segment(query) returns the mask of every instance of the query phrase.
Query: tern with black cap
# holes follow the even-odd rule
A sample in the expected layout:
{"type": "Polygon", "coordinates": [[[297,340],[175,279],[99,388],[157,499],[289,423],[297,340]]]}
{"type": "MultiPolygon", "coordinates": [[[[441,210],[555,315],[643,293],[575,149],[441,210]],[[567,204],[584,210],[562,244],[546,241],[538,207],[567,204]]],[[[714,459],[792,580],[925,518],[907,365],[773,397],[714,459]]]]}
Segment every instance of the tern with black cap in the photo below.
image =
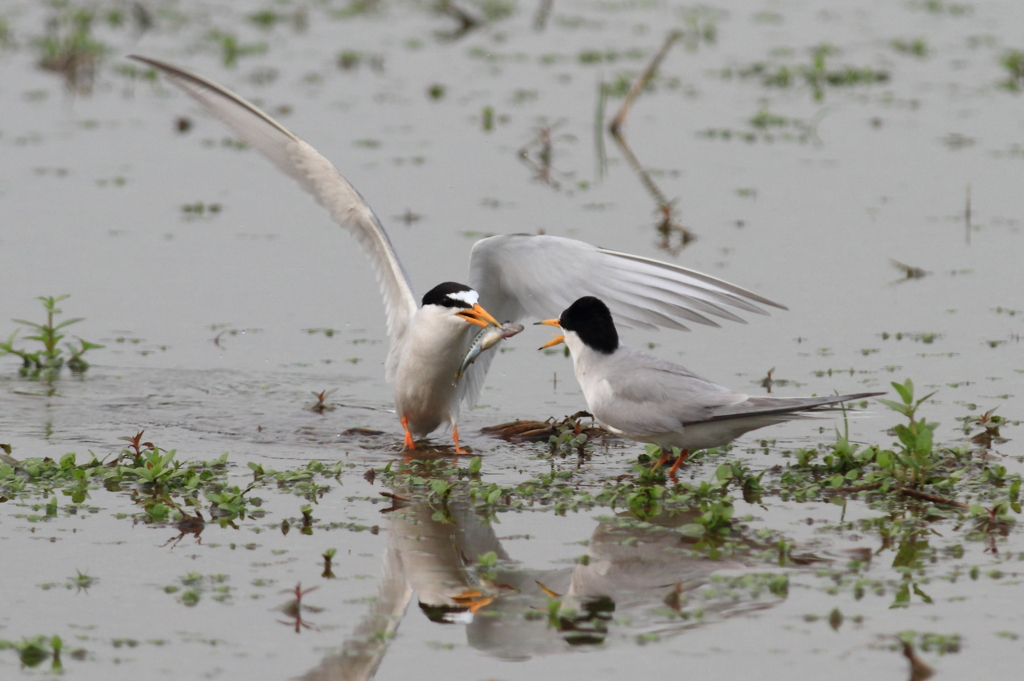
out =
{"type": "Polygon", "coordinates": [[[766,315],[757,304],[786,308],[750,291],[696,271],[562,237],[521,234],[500,235],[483,239],[474,244],[469,261],[469,285],[448,282],[431,289],[418,305],[408,277],[376,215],[352,185],[318,151],[252,104],[210,81],[171,64],[140,56],[130,57],[157,69],[301,186],[359,241],[374,268],[384,301],[390,345],[386,363],[386,379],[394,384],[395,406],[405,432],[405,447],[415,449],[415,437],[425,436],[443,424],[450,424],[457,452],[459,448],[457,421],[461,402],[476,403],[494,353],[485,353],[452,385],[479,326],[551,316],[582,295],[597,295],[606,301],[624,325],[686,329],[683,321],[718,326],[713,318],[744,321],[727,307],[766,315]]]}
{"type": "Polygon", "coordinates": [[[545,344],[541,349],[565,343],[572,357],[575,374],[593,417],[605,428],[627,439],[659,445],[664,453],[659,465],[667,460],[672,447],[683,450],[669,473],[674,473],[691,451],[721,446],[752,430],[827,410],[834,405],[884,394],[877,392],[825,397],[793,397],[753,396],[736,392],[698,376],[681,366],[620,345],[617,330],[608,306],[597,297],[587,296],[579,299],[562,312],[558,319],[548,319],[537,323],[559,328],[564,332],[545,344]]]}

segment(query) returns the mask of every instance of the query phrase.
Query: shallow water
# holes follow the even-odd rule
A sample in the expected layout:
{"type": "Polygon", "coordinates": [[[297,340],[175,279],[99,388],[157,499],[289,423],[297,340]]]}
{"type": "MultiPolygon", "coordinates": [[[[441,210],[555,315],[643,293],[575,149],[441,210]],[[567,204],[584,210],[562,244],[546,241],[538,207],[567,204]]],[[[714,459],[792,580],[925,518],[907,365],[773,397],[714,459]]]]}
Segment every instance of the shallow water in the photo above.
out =
{"type": "MultiPolygon", "coordinates": [[[[164,82],[129,76],[126,54],[138,53],[181,64],[257,102],[335,163],[380,214],[420,294],[439,280],[463,278],[471,244],[483,234],[540,230],[680,263],[724,278],[789,306],[789,311],[687,334],[625,330],[624,339],[727,385],[755,392],[772,368],[776,395],[888,390],[890,381],[913,378],[920,395],[939,390],[923,409],[944,445],[964,444],[959,418],[993,409],[1009,420],[1020,418],[1024,383],[1020,189],[1024,168],[1024,119],[999,58],[1019,44],[1024,7],[1014,3],[769,2],[700,10],[665,2],[555,3],[543,30],[534,28],[536,5],[490,3],[512,10],[453,40],[455,20],[416,3],[289,2],[270,5],[287,19],[263,30],[247,18],[264,3],[151,2],[152,27],[97,19],[93,35],[109,46],[88,89],[37,66],[48,19],[67,15],[49,6],[12,0],[0,12],[0,138],[0,338],[42,313],[35,296],[73,294],[59,306],[82,321],[68,331],[107,347],[89,352],[90,370],[47,384],[20,378],[16,358],[0,357],[0,438],[17,458],[111,455],[135,432],[191,461],[211,461],[227,451],[231,485],[253,480],[248,463],[289,471],[314,460],[344,466],[314,507],[312,535],[298,531],[304,497],[270,486],[258,488],[264,515],[194,534],[142,520],[128,493],[94,489],[80,506],[58,493],[57,514],[45,517],[46,493],[0,504],[0,639],[60,635],[67,675],[77,678],[359,678],[377,667],[376,678],[622,677],[642,659],[654,675],[685,667],[702,678],[819,676],[905,678],[909,669],[894,636],[909,630],[961,636],[959,650],[945,654],[918,644],[918,654],[943,677],[1017,678],[1022,644],[1020,531],[974,542],[956,517],[930,524],[930,553],[912,569],[892,566],[898,550],[856,522],[886,513],[865,500],[736,502],[749,533],[771,530],[820,562],[779,567],[755,551],[718,562],[682,555],[678,516],[618,526],[609,507],[500,512],[489,527],[456,503],[446,524],[421,504],[383,515],[385,483],[362,475],[400,458],[401,434],[382,375],[387,336],[376,286],[359,248],[319,208],[251,150],[224,145],[230,133],[164,82]],[[632,151],[697,239],[676,253],[659,248],[657,205],[610,136],[595,134],[600,84],[635,78],[674,30],[693,24],[715,32],[674,44],[651,87],[638,98],[623,129],[632,151]],[[475,556],[495,550],[499,598],[452,625],[434,623],[420,606],[430,593],[481,584],[475,556]],[[756,73],[811,65],[814,47],[835,46],[825,64],[886,71],[886,82],[848,86],[768,86],[756,73]],[[592,604],[597,639],[573,646],[548,620],[549,601],[537,580],[583,613],[597,594],[613,595],[614,612],[592,604]],[[267,49],[226,65],[214,29],[267,49]],[[843,567],[864,548],[877,554],[857,577],[872,581],[860,599],[843,567]],[[309,589],[303,627],[279,610],[297,583],[309,589]],[[892,609],[895,593],[911,581],[929,597],[892,609]],[[786,575],[785,592],[754,588],[752,575],[786,575]],[[330,412],[309,411],[316,392],[333,389],[330,412]],[[677,583],[687,587],[680,612],[663,602],[677,583]],[[322,553],[333,546],[335,579],[324,578],[322,553]],[[363,55],[351,70],[335,65],[343,50],[363,55]],[[199,202],[221,208],[198,217],[181,207],[199,202]],[[924,57],[892,47],[923,38],[924,57]],[[68,586],[78,570],[96,579],[87,589],[68,586]],[[928,271],[908,280],[890,259],[928,271]],[[417,550],[425,536],[458,551],[417,550]],[[187,134],[174,130],[179,115],[193,123],[187,134]],[[550,138],[550,169],[539,153],[550,138]]],[[[576,488],[595,490],[625,472],[643,447],[627,443],[599,444],[589,462],[547,457],[545,444],[509,444],[479,433],[479,427],[521,418],[559,418],[585,407],[566,357],[534,351],[549,335],[528,327],[494,362],[480,407],[464,412],[460,433],[483,462],[483,481],[509,487],[559,469],[576,488]]],[[[834,441],[835,420],[790,422],[740,439],[730,454],[757,470],[792,463],[786,451],[834,441]]],[[[852,440],[889,446],[897,417],[878,405],[848,423],[852,440]]],[[[1023,455],[1011,423],[985,457],[1019,475],[1023,455]]],[[[0,651],[3,677],[44,676],[51,662],[25,669],[13,651],[0,651]]],[[[711,480],[717,461],[692,465],[687,480],[711,480]]],[[[623,101],[612,96],[602,106],[606,123],[623,101]]],[[[122,3],[98,3],[102,16],[122,3]]]]}

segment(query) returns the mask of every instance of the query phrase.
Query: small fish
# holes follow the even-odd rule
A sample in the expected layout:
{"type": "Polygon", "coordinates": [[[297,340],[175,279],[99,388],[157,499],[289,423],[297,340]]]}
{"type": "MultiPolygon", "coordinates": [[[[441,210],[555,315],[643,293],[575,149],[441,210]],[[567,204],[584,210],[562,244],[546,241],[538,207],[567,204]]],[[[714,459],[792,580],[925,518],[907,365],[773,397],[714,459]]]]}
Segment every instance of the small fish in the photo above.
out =
{"type": "Polygon", "coordinates": [[[455,376],[453,384],[458,382],[466,370],[476,359],[481,353],[491,348],[500,341],[511,337],[523,331],[523,325],[516,323],[506,323],[502,327],[488,326],[481,330],[473,340],[455,376]]]}

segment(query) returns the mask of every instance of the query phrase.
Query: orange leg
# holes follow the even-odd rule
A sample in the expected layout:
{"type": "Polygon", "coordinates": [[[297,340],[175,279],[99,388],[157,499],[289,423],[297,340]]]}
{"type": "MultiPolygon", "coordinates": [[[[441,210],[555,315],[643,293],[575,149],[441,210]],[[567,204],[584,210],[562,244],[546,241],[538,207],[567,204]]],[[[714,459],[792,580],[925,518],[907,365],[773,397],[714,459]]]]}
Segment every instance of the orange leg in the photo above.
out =
{"type": "Polygon", "coordinates": [[[405,449],[416,449],[416,446],[410,431],[408,427],[408,417],[403,415],[401,418],[401,422],[405,433],[405,437],[404,444],[405,449]]]}
{"type": "Polygon", "coordinates": [[[652,472],[657,470],[669,460],[670,453],[662,449],[660,458],[650,469],[652,472]]]}
{"type": "Polygon", "coordinates": [[[680,453],[679,457],[677,459],[671,467],[668,472],[668,476],[674,480],[676,472],[680,466],[684,463],[690,454],[689,450],[684,449],[680,453]]]}
{"type": "Polygon", "coordinates": [[[455,453],[466,453],[466,450],[461,449],[459,443],[459,437],[457,425],[453,425],[453,438],[455,446],[455,453]]]}

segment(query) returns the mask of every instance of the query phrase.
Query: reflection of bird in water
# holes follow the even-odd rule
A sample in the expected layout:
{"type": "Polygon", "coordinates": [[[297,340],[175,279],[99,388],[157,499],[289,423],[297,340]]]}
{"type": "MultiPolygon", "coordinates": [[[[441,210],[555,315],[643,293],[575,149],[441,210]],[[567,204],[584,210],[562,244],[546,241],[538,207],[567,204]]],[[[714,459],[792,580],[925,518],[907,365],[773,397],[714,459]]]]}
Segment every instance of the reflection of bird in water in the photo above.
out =
{"type": "Polygon", "coordinates": [[[692,555],[690,548],[696,540],[681,533],[676,528],[692,522],[697,512],[657,516],[639,525],[626,518],[602,519],[585,545],[587,559],[569,567],[538,569],[514,562],[497,538],[491,525],[467,503],[449,502],[445,519],[437,519],[435,507],[417,501],[393,510],[387,531],[388,543],[376,600],[338,655],[329,656],[302,677],[303,681],[333,681],[372,678],[414,595],[420,611],[432,622],[465,626],[468,644],[490,655],[509,660],[569,652],[583,645],[610,644],[623,638],[632,641],[638,633],[678,634],[721,618],[773,606],[782,600],[779,595],[702,602],[703,618],[665,618],[662,611],[667,597],[683,602],[719,571],[749,568],[743,559],[712,560],[692,555]],[[478,557],[492,551],[499,557],[492,571],[479,569],[478,557]],[[552,619],[548,607],[550,592],[560,593],[560,610],[552,619]]]}
{"type": "Polygon", "coordinates": [[[753,302],[782,308],[777,304],[731,284],[694,271],[560,237],[516,234],[485,238],[474,245],[470,259],[469,286],[448,282],[431,289],[418,304],[406,272],[376,215],[347,180],[317,151],[250,103],[209,81],[167,63],[136,56],[132,58],[161,70],[174,83],[221,120],[327,208],[334,220],[354,235],[370,259],[383,294],[390,344],[385,375],[395,386],[395,406],[405,431],[405,447],[415,448],[414,438],[427,435],[443,424],[451,424],[456,448],[459,452],[457,421],[462,401],[475,404],[494,353],[486,353],[455,386],[452,381],[479,325],[497,324],[496,319],[513,322],[528,316],[543,318],[559,311],[580,295],[601,295],[624,323],[685,329],[684,321],[718,326],[710,317],[743,321],[723,306],[764,314],[753,302]]]}
{"type": "Polygon", "coordinates": [[[620,345],[615,325],[608,307],[597,297],[582,297],[563,311],[559,319],[550,319],[539,323],[560,327],[564,333],[542,347],[566,343],[572,356],[575,374],[587,401],[589,410],[600,424],[617,434],[636,441],[656,444],[663,449],[663,461],[673,446],[683,451],[672,469],[672,474],[690,451],[724,445],[749,431],[827,409],[832,405],[879,395],[884,393],[863,393],[829,397],[792,397],[752,396],[735,392],[698,376],[680,366],[620,345]]]}

